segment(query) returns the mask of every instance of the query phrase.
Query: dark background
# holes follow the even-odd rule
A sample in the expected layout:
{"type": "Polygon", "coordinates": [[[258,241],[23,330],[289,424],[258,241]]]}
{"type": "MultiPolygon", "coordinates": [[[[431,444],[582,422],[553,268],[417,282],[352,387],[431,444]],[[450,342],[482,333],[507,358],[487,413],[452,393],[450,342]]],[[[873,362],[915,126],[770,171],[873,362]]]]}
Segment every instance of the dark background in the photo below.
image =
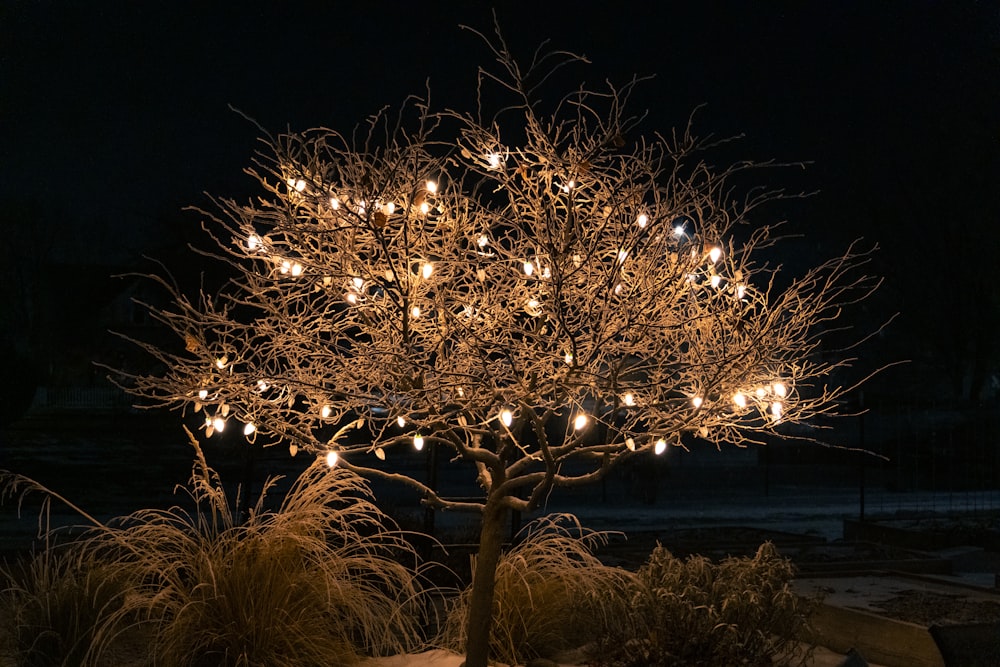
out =
{"type": "Polygon", "coordinates": [[[636,97],[636,111],[648,109],[646,132],[683,126],[696,106],[695,131],[718,136],[746,135],[721,157],[807,161],[808,169],[768,173],[774,185],[819,193],[773,213],[803,237],[785,259],[791,267],[837,253],[854,237],[882,247],[873,266],[887,281],[854,320],[868,330],[900,314],[861,354],[859,373],[905,358],[911,363],[883,373],[868,391],[878,396],[991,407],[998,359],[1000,176],[1000,5],[993,2],[879,1],[675,3],[422,2],[9,2],[0,5],[0,349],[6,362],[4,417],[15,417],[35,387],[100,383],[90,361],[116,361],[121,353],[105,330],[142,321],[123,304],[122,285],[108,276],[140,265],[142,254],[171,259],[176,270],[199,271],[198,260],[179,251],[200,222],[184,206],[206,204],[205,193],[240,197],[253,191],[243,171],[256,147],[257,128],[229,108],[237,107],[273,133],[322,125],[348,132],[369,114],[430,86],[433,103],[467,109],[474,101],[475,66],[491,59],[481,39],[458,24],[492,32],[491,6],[513,50],[526,60],[541,42],[585,55],[594,63],[575,70],[575,80],[624,82],[634,74],[655,76],[636,97]]]}

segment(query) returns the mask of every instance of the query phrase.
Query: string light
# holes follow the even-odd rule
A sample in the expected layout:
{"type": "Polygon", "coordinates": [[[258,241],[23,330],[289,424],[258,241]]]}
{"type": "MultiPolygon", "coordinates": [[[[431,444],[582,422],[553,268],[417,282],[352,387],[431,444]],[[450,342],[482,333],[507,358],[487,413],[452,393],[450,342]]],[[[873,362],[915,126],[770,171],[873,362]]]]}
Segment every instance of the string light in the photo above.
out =
{"type": "Polygon", "coordinates": [[[333,468],[337,465],[339,457],[336,451],[331,450],[326,453],[326,463],[329,468],[333,468]]]}
{"type": "Polygon", "coordinates": [[[636,445],[635,441],[632,437],[628,437],[625,441],[626,446],[628,450],[633,452],[636,451],[636,445]]]}
{"type": "Polygon", "coordinates": [[[321,418],[326,419],[330,417],[332,413],[332,409],[330,405],[324,405],[321,407],[320,414],[321,418]]]}
{"type": "Polygon", "coordinates": [[[396,420],[397,424],[400,428],[404,428],[406,424],[406,419],[402,416],[398,416],[396,420]]]}
{"type": "Polygon", "coordinates": [[[533,263],[529,261],[525,261],[523,264],[523,270],[525,275],[529,277],[533,275],[535,267],[533,263]]]}
{"type": "Polygon", "coordinates": [[[589,421],[589,417],[584,413],[580,413],[575,416],[574,422],[574,429],[579,431],[587,427],[589,421]]]}
{"type": "Polygon", "coordinates": [[[490,153],[487,157],[488,164],[491,169],[498,169],[501,164],[501,158],[500,154],[496,153],[490,153]]]}
{"type": "Polygon", "coordinates": [[[421,267],[421,275],[425,280],[430,278],[433,272],[433,265],[429,262],[424,262],[421,267]]]}
{"type": "Polygon", "coordinates": [[[220,417],[215,417],[212,421],[212,427],[215,432],[222,433],[224,430],[226,425],[226,421],[220,417]]]}
{"type": "Polygon", "coordinates": [[[413,439],[413,446],[416,451],[421,451],[424,446],[424,439],[422,435],[416,435],[413,439]]]}
{"type": "Polygon", "coordinates": [[[703,398],[699,396],[696,396],[691,399],[691,402],[694,408],[697,409],[701,407],[703,403],[703,398]]]}
{"type": "Polygon", "coordinates": [[[721,257],[722,253],[722,249],[716,246],[711,249],[709,253],[709,259],[713,264],[718,262],[721,257]]]}
{"type": "Polygon", "coordinates": [[[421,315],[421,311],[420,307],[415,305],[410,309],[410,314],[413,319],[418,319],[421,315]]]}
{"type": "Polygon", "coordinates": [[[654,446],[654,452],[657,456],[663,454],[667,447],[667,444],[664,438],[660,438],[655,441],[654,446]]]}
{"type": "Polygon", "coordinates": [[[733,402],[738,408],[743,409],[747,406],[747,400],[745,394],[738,392],[733,395],[733,402]]]}
{"type": "Polygon", "coordinates": [[[645,213],[641,213],[637,218],[636,223],[641,228],[645,228],[648,223],[648,217],[645,213]]]}
{"type": "Polygon", "coordinates": [[[244,425],[243,432],[245,436],[249,436],[253,434],[256,430],[256,426],[252,422],[248,422],[244,425]]]}
{"type": "Polygon", "coordinates": [[[784,398],[787,394],[787,389],[785,385],[781,382],[775,382],[772,386],[773,392],[778,396],[784,398]]]}
{"type": "Polygon", "coordinates": [[[208,393],[207,389],[201,389],[198,393],[198,395],[199,399],[204,401],[208,397],[208,393]]]}
{"type": "Polygon", "coordinates": [[[625,406],[630,407],[635,407],[635,396],[630,392],[624,395],[622,399],[625,406]]]}
{"type": "Polygon", "coordinates": [[[438,185],[436,181],[432,180],[427,180],[425,184],[426,189],[428,193],[432,194],[436,194],[438,189],[438,185]]]}
{"type": "Polygon", "coordinates": [[[509,409],[504,408],[500,413],[500,419],[502,423],[505,427],[510,427],[513,421],[513,412],[509,409]]]}

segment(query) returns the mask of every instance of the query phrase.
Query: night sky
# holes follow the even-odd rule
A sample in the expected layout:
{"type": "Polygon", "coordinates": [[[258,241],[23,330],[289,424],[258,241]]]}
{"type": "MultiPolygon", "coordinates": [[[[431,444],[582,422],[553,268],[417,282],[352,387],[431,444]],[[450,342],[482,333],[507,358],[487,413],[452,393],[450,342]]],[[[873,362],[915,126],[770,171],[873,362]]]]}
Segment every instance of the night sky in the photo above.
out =
{"type": "MultiPolygon", "coordinates": [[[[822,2],[660,2],[552,3],[496,2],[500,25],[515,51],[527,59],[539,43],[584,54],[594,63],[576,70],[578,80],[624,82],[634,74],[655,76],[636,97],[636,110],[649,109],[646,132],[683,125],[698,104],[695,128],[699,134],[746,135],[729,157],[812,162],[807,171],[769,174],[777,184],[821,193],[787,211],[792,227],[827,249],[860,235],[883,247],[878,266],[889,278],[872,319],[899,309],[898,340],[927,321],[961,320],[961,331],[992,332],[999,305],[994,280],[999,233],[1000,5],[994,2],[858,1],[822,2]]],[[[229,109],[237,107],[272,132],[323,125],[348,132],[368,114],[431,86],[433,103],[468,108],[474,100],[475,67],[490,58],[478,37],[458,25],[492,31],[491,3],[468,2],[69,2],[9,0],[0,5],[0,202],[64,233],[81,258],[109,265],[125,261],[180,235],[199,220],[182,207],[205,202],[203,191],[222,196],[248,192],[252,182],[241,173],[256,147],[257,128],[229,109]]],[[[940,331],[927,350],[956,334],[940,331]]]]}

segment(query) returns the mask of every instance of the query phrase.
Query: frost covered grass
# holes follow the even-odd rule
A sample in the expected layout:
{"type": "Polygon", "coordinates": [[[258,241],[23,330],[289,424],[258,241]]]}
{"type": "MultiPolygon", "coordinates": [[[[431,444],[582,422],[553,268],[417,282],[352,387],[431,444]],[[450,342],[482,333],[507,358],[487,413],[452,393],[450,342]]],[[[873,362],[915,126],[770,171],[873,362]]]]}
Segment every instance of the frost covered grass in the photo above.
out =
{"type": "MultiPolygon", "coordinates": [[[[276,481],[270,480],[249,515],[241,519],[216,474],[209,468],[198,445],[190,484],[185,490],[195,509],[142,510],[105,525],[90,518],[93,525],[82,537],[5,569],[1,606],[15,624],[3,647],[23,664],[115,664],[122,649],[141,639],[150,663],[198,667],[202,665],[351,665],[364,656],[394,655],[421,646],[428,606],[417,557],[405,537],[375,505],[367,483],[352,473],[317,462],[296,480],[276,511],[264,510],[264,499],[276,481]]],[[[9,474],[3,481],[6,496],[42,491],[50,498],[64,499],[24,478],[9,474]]]]}

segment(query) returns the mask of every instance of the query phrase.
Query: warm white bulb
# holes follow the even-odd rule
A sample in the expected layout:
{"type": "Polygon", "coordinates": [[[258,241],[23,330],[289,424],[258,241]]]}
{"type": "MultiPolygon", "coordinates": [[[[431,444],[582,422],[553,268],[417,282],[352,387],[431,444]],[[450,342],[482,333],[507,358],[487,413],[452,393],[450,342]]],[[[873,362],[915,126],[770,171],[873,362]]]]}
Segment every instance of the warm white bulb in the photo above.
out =
{"type": "Polygon", "coordinates": [[[383,206],[383,212],[389,215],[393,214],[396,206],[394,202],[389,202],[383,206]]]}
{"type": "Polygon", "coordinates": [[[420,317],[421,313],[421,309],[417,306],[413,306],[410,311],[410,314],[413,319],[416,319],[420,317]]]}
{"type": "Polygon", "coordinates": [[[542,312],[540,302],[536,299],[531,298],[527,301],[525,305],[525,312],[529,315],[533,317],[539,316],[542,312]]]}
{"type": "Polygon", "coordinates": [[[574,422],[574,426],[575,430],[582,430],[588,425],[589,419],[587,415],[583,413],[579,413],[575,418],[574,422]]]}
{"type": "Polygon", "coordinates": [[[225,420],[220,417],[215,417],[212,422],[212,426],[216,432],[220,433],[224,431],[226,424],[225,420]]]}
{"type": "Polygon", "coordinates": [[[336,466],[338,462],[338,455],[336,451],[330,450],[326,455],[326,462],[327,466],[331,468],[336,466]]]}
{"type": "Polygon", "coordinates": [[[696,408],[696,409],[701,407],[703,403],[703,398],[699,396],[698,396],[691,398],[691,402],[694,408],[696,408]]]}
{"type": "Polygon", "coordinates": [[[413,438],[413,444],[414,448],[418,451],[422,450],[424,446],[424,439],[422,435],[418,435],[413,438]]]}
{"type": "Polygon", "coordinates": [[[429,213],[430,209],[430,205],[426,202],[422,202],[424,203],[421,203],[419,209],[421,213],[425,215],[429,213]]]}
{"type": "Polygon", "coordinates": [[[638,216],[636,221],[638,226],[643,229],[648,223],[648,217],[644,212],[638,216]]]}
{"type": "Polygon", "coordinates": [[[427,180],[425,185],[428,193],[435,194],[438,189],[438,185],[436,181],[432,180],[427,180]]]}
{"type": "Polygon", "coordinates": [[[251,422],[247,422],[244,427],[243,431],[244,435],[248,436],[252,434],[256,431],[256,426],[251,422]]]}
{"type": "Polygon", "coordinates": [[[500,413],[500,419],[505,427],[510,427],[512,423],[513,419],[513,412],[509,409],[503,409],[500,413]]]}
{"type": "Polygon", "coordinates": [[[361,276],[357,276],[352,278],[352,284],[355,289],[361,291],[364,285],[364,280],[361,276]]]}
{"type": "Polygon", "coordinates": [[[666,441],[662,438],[655,440],[654,448],[654,452],[657,456],[663,454],[667,447],[666,441]]]}
{"type": "Polygon", "coordinates": [[[564,356],[564,360],[567,365],[572,365],[574,360],[574,355],[571,353],[567,352],[564,356]]]}
{"type": "Polygon", "coordinates": [[[632,437],[628,437],[625,441],[626,446],[629,451],[636,451],[636,443],[632,437]]]}
{"type": "Polygon", "coordinates": [[[742,284],[738,284],[736,288],[736,297],[741,300],[745,297],[746,293],[746,286],[742,284]]]}
{"type": "Polygon", "coordinates": [[[741,409],[745,408],[747,404],[747,398],[742,392],[738,392],[733,395],[733,401],[736,406],[741,409]]]}
{"type": "Polygon", "coordinates": [[[330,417],[332,413],[332,408],[328,405],[323,405],[320,410],[320,414],[323,419],[326,419],[330,417]]]}
{"type": "Polygon", "coordinates": [[[215,363],[218,369],[224,369],[228,362],[228,358],[224,356],[216,359],[215,363]]]}
{"type": "Polygon", "coordinates": [[[673,230],[673,232],[676,237],[680,237],[684,235],[685,231],[683,225],[676,225],[673,230]]]}
{"type": "Polygon", "coordinates": [[[304,269],[302,265],[296,262],[292,264],[291,269],[291,275],[294,277],[298,277],[302,275],[304,269]]]}
{"type": "Polygon", "coordinates": [[[526,276],[531,276],[534,272],[534,268],[533,262],[527,261],[523,263],[523,270],[526,276]]]}
{"type": "Polygon", "coordinates": [[[433,265],[429,262],[424,262],[421,268],[421,274],[424,279],[430,278],[433,272],[433,265]]]}
{"type": "Polygon", "coordinates": [[[198,396],[200,400],[204,400],[206,399],[208,395],[208,391],[206,389],[202,389],[198,392],[198,396]]]}
{"type": "Polygon", "coordinates": [[[709,258],[712,263],[716,263],[720,258],[722,254],[722,249],[716,246],[711,249],[709,253],[709,258]]]}
{"type": "Polygon", "coordinates": [[[627,407],[631,407],[635,406],[635,396],[630,392],[623,395],[623,402],[627,407]]]}
{"type": "Polygon", "coordinates": [[[619,264],[623,264],[626,260],[628,256],[628,250],[624,249],[620,249],[617,256],[619,264]]]}
{"type": "Polygon", "coordinates": [[[330,199],[330,203],[331,209],[335,210],[339,209],[340,205],[340,200],[336,197],[331,197],[330,199]]]}
{"type": "Polygon", "coordinates": [[[358,295],[354,292],[348,292],[345,296],[345,300],[352,305],[356,305],[358,301],[358,295]]]}
{"type": "Polygon", "coordinates": [[[710,283],[713,288],[717,288],[721,285],[722,278],[720,275],[716,274],[711,276],[710,283]]]}
{"type": "Polygon", "coordinates": [[[492,153],[487,156],[487,160],[488,164],[491,169],[499,169],[501,162],[501,158],[500,154],[496,153],[492,153]]]}
{"type": "Polygon", "coordinates": [[[770,407],[773,420],[777,422],[782,419],[783,411],[783,403],[780,401],[775,401],[771,403],[770,407]]]}
{"type": "Polygon", "coordinates": [[[489,243],[489,238],[485,235],[480,235],[477,241],[478,247],[482,248],[486,247],[489,243]]]}
{"type": "Polygon", "coordinates": [[[775,382],[772,386],[773,392],[778,396],[784,398],[787,394],[787,389],[785,385],[781,382],[775,382]]]}
{"type": "Polygon", "coordinates": [[[406,423],[406,419],[402,416],[398,416],[396,420],[398,426],[401,428],[405,427],[406,423]]]}
{"type": "Polygon", "coordinates": [[[298,179],[294,184],[294,189],[298,192],[303,192],[307,185],[306,181],[302,179],[298,179]]]}
{"type": "Polygon", "coordinates": [[[251,251],[257,250],[261,247],[262,243],[260,237],[255,234],[250,234],[247,239],[247,248],[251,251]]]}

